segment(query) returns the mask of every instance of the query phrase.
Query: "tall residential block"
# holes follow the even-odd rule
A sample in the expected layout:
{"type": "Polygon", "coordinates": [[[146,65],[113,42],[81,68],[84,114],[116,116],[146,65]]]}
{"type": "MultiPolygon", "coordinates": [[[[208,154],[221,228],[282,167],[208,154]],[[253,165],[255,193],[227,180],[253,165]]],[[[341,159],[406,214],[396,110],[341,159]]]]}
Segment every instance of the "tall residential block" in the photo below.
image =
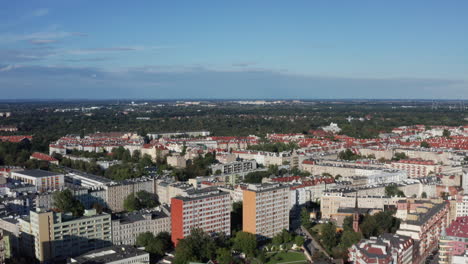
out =
{"type": "Polygon", "coordinates": [[[267,184],[250,185],[243,192],[243,231],[255,234],[261,239],[267,238],[271,238],[282,231],[284,229],[289,230],[290,194],[289,186],[284,186],[280,184],[267,184]]]}
{"type": "Polygon", "coordinates": [[[216,188],[206,188],[204,189],[187,191],[187,195],[183,196],[177,196],[171,199],[171,213],[172,235],[172,240],[176,246],[179,239],[182,239],[190,234],[192,229],[198,228],[209,233],[219,233],[223,232],[228,235],[230,235],[230,231],[231,217],[230,218],[231,204],[229,193],[221,191],[216,188]]]}
{"type": "Polygon", "coordinates": [[[111,215],[103,213],[98,215],[94,209],[92,210],[86,210],[82,217],[73,217],[67,214],[57,213],[49,211],[39,211],[37,212],[31,211],[29,219],[22,219],[22,230],[31,236],[35,256],[40,262],[59,261],[64,260],[68,257],[77,256],[89,251],[112,245],[111,219],[111,215]],[[28,228],[23,227],[27,224],[28,228]]]}

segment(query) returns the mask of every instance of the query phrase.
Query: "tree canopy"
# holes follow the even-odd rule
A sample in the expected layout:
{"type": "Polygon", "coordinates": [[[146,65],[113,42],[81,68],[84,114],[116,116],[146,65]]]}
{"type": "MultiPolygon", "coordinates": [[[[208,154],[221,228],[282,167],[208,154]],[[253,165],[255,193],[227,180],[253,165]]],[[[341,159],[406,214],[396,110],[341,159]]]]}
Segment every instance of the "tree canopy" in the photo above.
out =
{"type": "Polygon", "coordinates": [[[124,209],[129,212],[140,210],[144,208],[153,208],[159,205],[159,202],[155,194],[153,194],[143,190],[141,190],[135,194],[131,194],[127,196],[124,200],[124,209]]]}
{"type": "Polygon", "coordinates": [[[84,211],[84,207],[82,203],[74,197],[72,192],[67,189],[62,191],[58,191],[53,194],[53,206],[61,212],[68,212],[73,214],[73,216],[78,217],[83,215],[84,211]]]}

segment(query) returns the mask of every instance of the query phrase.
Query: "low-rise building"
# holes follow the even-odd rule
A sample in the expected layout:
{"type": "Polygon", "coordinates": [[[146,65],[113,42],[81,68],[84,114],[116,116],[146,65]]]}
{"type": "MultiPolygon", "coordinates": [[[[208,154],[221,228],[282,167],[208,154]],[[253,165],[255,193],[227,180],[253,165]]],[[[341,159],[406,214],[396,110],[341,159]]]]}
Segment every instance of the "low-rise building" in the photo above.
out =
{"type": "Polygon", "coordinates": [[[213,173],[217,174],[218,171],[222,174],[227,174],[240,173],[252,171],[256,169],[257,168],[257,164],[255,160],[246,160],[242,161],[236,161],[228,163],[221,163],[215,164],[211,166],[213,173]]]}
{"type": "Polygon", "coordinates": [[[171,156],[167,156],[167,164],[175,168],[185,168],[186,166],[187,161],[186,160],[183,156],[178,155],[175,155],[171,156]]]}
{"type": "Polygon", "coordinates": [[[68,263],[85,264],[125,264],[146,263],[150,263],[150,257],[149,253],[131,246],[125,246],[122,245],[118,246],[113,246],[95,250],[86,253],[80,256],[71,258],[69,259],[68,263]]]}
{"type": "MultiPolygon", "coordinates": [[[[336,193],[330,192],[324,194],[321,199],[320,205],[320,209],[323,219],[333,219],[340,214],[339,211],[346,209],[352,209],[355,207],[356,197],[356,192],[340,193],[336,193]]],[[[361,208],[371,209],[375,211],[383,211],[389,208],[396,208],[398,201],[403,199],[399,197],[373,196],[363,195],[358,192],[358,196],[359,206],[361,208]]]]}
{"type": "Polygon", "coordinates": [[[35,152],[31,154],[30,159],[40,160],[41,161],[45,161],[52,164],[58,165],[59,163],[59,161],[51,156],[48,155],[43,153],[37,152],[35,152]]]}
{"type": "Polygon", "coordinates": [[[413,263],[413,240],[411,237],[386,233],[378,237],[372,237],[369,239],[363,239],[358,243],[349,248],[349,262],[357,264],[409,264],[413,263]]]}
{"type": "Polygon", "coordinates": [[[112,239],[114,245],[135,245],[138,235],[145,232],[149,232],[156,236],[159,232],[166,232],[171,233],[171,228],[170,213],[168,209],[162,209],[164,210],[150,211],[145,210],[126,214],[118,215],[112,220],[112,239]]]}
{"type": "Polygon", "coordinates": [[[17,180],[31,184],[35,186],[37,191],[42,192],[54,190],[61,190],[64,186],[64,175],[60,173],[56,173],[43,170],[26,170],[22,171],[17,171],[11,172],[11,178],[17,180]]]}
{"type": "Polygon", "coordinates": [[[388,167],[395,169],[406,171],[409,178],[416,178],[425,177],[432,173],[434,174],[442,172],[442,166],[438,164],[431,160],[413,159],[403,159],[405,160],[394,161],[389,164],[388,167]]]}

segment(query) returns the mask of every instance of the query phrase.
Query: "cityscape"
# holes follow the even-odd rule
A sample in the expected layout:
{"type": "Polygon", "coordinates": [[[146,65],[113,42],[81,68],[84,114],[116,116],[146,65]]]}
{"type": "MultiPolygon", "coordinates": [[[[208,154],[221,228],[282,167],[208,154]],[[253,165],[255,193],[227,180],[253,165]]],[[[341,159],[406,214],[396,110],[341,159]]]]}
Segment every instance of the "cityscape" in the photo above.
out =
{"type": "Polygon", "coordinates": [[[144,1],[17,1],[5,2],[0,13],[0,221],[0,263],[21,264],[43,263],[84,264],[397,264],[468,264],[468,192],[468,124],[468,34],[465,2],[410,1],[282,1],[200,1],[184,2],[144,1]]]}

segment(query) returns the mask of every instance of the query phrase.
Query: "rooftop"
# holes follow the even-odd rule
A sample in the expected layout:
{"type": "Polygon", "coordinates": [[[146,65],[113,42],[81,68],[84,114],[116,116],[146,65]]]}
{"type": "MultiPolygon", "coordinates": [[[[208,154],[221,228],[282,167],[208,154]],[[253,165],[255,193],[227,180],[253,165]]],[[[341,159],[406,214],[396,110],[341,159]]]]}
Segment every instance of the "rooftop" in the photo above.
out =
{"type": "Polygon", "coordinates": [[[138,256],[142,256],[147,255],[149,260],[149,253],[131,246],[125,245],[121,245],[119,246],[113,246],[92,251],[88,252],[85,254],[77,257],[71,258],[71,263],[90,264],[102,264],[106,263],[115,262],[119,260],[123,260],[128,258],[132,258],[138,256]]]}
{"type": "Polygon", "coordinates": [[[450,225],[446,230],[447,237],[448,236],[459,237],[468,238],[468,216],[464,216],[462,217],[457,217],[450,225]]]}
{"type": "Polygon", "coordinates": [[[35,170],[31,170],[17,171],[13,173],[18,174],[19,174],[31,177],[35,177],[37,178],[55,176],[60,175],[62,174],[58,173],[42,170],[36,169],[35,170]]]}

